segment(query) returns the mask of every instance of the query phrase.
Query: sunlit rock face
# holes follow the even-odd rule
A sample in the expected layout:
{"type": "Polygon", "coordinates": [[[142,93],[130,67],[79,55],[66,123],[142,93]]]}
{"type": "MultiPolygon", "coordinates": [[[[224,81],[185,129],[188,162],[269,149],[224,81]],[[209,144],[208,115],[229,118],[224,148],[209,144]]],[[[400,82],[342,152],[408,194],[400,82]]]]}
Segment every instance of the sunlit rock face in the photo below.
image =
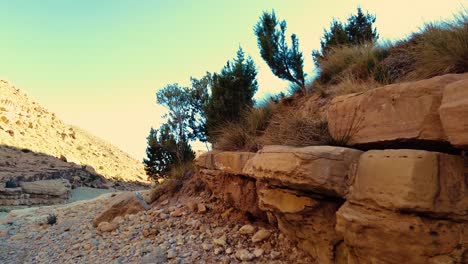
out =
{"type": "Polygon", "coordinates": [[[146,177],[143,166],[140,162],[132,158],[127,154],[106,142],[76,127],[69,126],[63,122],[55,115],[30,98],[22,91],[6,81],[0,79],[0,145],[14,147],[21,150],[26,150],[55,157],[64,161],[72,162],[78,165],[86,166],[106,178],[117,180],[146,182],[146,177]]]}

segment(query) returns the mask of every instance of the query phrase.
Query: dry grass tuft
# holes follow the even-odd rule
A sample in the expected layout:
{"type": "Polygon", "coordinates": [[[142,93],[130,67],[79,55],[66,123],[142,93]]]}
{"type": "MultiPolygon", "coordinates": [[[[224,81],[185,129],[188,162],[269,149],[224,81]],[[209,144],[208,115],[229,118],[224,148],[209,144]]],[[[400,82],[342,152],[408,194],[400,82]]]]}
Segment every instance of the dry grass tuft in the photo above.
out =
{"type": "Polygon", "coordinates": [[[192,176],[195,169],[193,163],[189,162],[184,164],[179,165],[172,168],[169,174],[169,178],[160,184],[159,184],[151,190],[149,199],[151,203],[157,200],[163,196],[169,196],[171,197],[180,190],[185,182],[192,176]]]}
{"type": "Polygon", "coordinates": [[[420,32],[413,35],[410,41],[415,42],[411,50],[411,54],[415,60],[415,66],[413,70],[407,74],[406,80],[415,80],[428,78],[449,73],[462,73],[468,71],[468,10],[465,10],[456,15],[454,20],[427,24],[420,32]]]}
{"type": "Polygon", "coordinates": [[[331,143],[331,137],[328,131],[327,122],[316,115],[302,115],[293,109],[289,109],[289,110],[278,113],[273,117],[268,128],[266,130],[262,138],[263,145],[283,145],[300,146],[321,145],[331,143]]]}
{"type": "Polygon", "coordinates": [[[358,93],[367,91],[373,89],[382,85],[382,84],[376,81],[372,78],[367,79],[363,80],[351,75],[342,76],[342,77],[338,83],[334,85],[331,85],[328,89],[330,94],[334,96],[344,95],[354,93],[358,93]]]}
{"type": "Polygon", "coordinates": [[[263,106],[256,108],[252,108],[248,110],[243,114],[243,118],[238,122],[233,122],[225,123],[220,129],[216,138],[216,142],[215,147],[218,149],[230,151],[257,151],[261,146],[260,136],[261,136],[268,125],[272,115],[276,111],[279,104],[271,100],[264,103],[263,106]]]}
{"type": "Polygon", "coordinates": [[[318,82],[325,85],[331,85],[340,83],[344,79],[348,79],[351,77],[358,80],[367,80],[376,76],[381,82],[385,82],[385,74],[381,74],[378,64],[389,55],[389,48],[385,46],[382,47],[371,44],[363,44],[365,45],[353,46],[344,46],[333,48],[330,55],[318,61],[320,72],[318,82]]]}

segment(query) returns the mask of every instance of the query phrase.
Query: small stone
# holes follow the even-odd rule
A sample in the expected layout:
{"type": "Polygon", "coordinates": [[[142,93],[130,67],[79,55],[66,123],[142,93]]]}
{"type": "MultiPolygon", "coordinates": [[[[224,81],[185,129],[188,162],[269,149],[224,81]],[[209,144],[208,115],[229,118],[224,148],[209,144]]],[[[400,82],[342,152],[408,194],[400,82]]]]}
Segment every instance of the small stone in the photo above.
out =
{"type": "Polygon", "coordinates": [[[237,259],[241,260],[242,261],[249,261],[255,258],[255,255],[251,254],[248,250],[244,249],[239,249],[241,250],[237,250],[235,255],[237,259]]]}
{"type": "Polygon", "coordinates": [[[279,252],[275,251],[271,251],[270,256],[271,259],[275,259],[280,258],[278,257],[282,254],[279,252]]]}
{"type": "Polygon", "coordinates": [[[177,251],[176,253],[175,249],[171,249],[167,251],[167,258],[169,259],[173,259],[177,257],[177,251]]]}
{"type": "Polygon", "coordinates": [[[221,215],[223,219],[228,219],[230,214],[234,209],[232,207],[226,210],[226,211],[221,214],[223,215],[221,215]]]}
{"type": "Polygon", "coordinates": [[[199,203],[198,205],[197,203],[197,207],[198,213],[201,213],[202,214],[207,212],[207,208],[206,207],[203,203],[199,203]]]}
{"type": "Polygon", "coordinates": [[[253,253],[257,258],[263,255],[264,251],[265,250],[261,249],[258,248],[254,250],[253,253]]]}
{"type": "Polygon", "coordinates": [[[252,238],[252,242],[257,243],[255,242],[260,242],[270,237],[271,233],[269,230],[263,229],[261,229],[255,233],[252,238]]]}
{"type": "Polygon", "coordinates": [[[160,203],[162,206],[163,204],[163,206],[168,204],[169,203],[168,199],[166,199],[160,203]]]}
{"type": "Polygon", "coordinates": [[[105,232],[110,232],[118,228],[119,226],[119,224],[115,222],[110,223],[108,222],[102,222],[98,224],[97,230],[104,233],[105,232]]]}
{"type": "Polygon", "coordinates": [[[233,253],[233,249],[231,248],[227,248],[226,250],[226,254],[232,254],[233,253]]]}
{"type": "Polygon", "coordinates": [[[197,208],[197,203],[193,201],[189,201],[187,204],[187,206],[192,212],[196,212],[197,208]]]}
{"type": "Polygon", "coordinates": [[[10,236],[10,240],[22,240],[26,238],[27,237],[23,234],[19,234],[21,233],[15,235],[11,237],[10,236]]]}
{"type": "Polygon", "coordinates": [[[243,226],[239,229],[239,233],[245,235],[249,234],[253,234],[255,231],[255,227],[251,226],[253,225],[248,224],[243,226]]]}
{"type": "Polygon", "coordinates": [[[221,237],[217,239],[213,239],[213,243],[216,245],[220,246],[225,247],[227,243],[226,240],[226,235],[225,235],[221,236],[221,237]]]}
{"type": "Polygon", "coordinates": [[[183,214],[183,210],[179,208],[180,209],[177,209],[170,213],[170,216],[175,217],[181,217],[183,214]]]}
{"type": "Polygon", "coordinates": [[[202,246],[203,250],[207,251],[211,250],[213,246],[211,244],[203,243],[202,246]]]}
{"type": "Polygon", "coordinates": [[[221,254],[221,252],[222,254],[224,250],[222,249],[224,248],[215,248],[214,250],[214,254],[217,255],[221,254]]]}
{"type": "Polygon", "coordinates": [[[156,235],[158,234],[158,230],[154,228],[145,228],[142,233],[143,233],[144,238],[145,237],[147,237],[151,236],[156,235]]]}

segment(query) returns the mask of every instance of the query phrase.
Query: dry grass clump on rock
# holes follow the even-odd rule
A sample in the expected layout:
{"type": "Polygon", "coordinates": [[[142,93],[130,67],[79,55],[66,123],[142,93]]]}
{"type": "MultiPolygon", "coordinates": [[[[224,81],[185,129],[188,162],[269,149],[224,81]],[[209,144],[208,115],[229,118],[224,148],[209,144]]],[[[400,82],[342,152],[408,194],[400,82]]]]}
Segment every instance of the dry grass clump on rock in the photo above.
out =
{"type": "Polygon", "coordinates": [[[319,75],[310,88],[323,96],[329,95],[334,96],[364,91],[387,84],[425,79],[450,73],[462,73],[468,71],[468,11],[463,9],[454,19],[426,24],[420,31],[413,34],[407,38],[393,43],[387,42],[376,44],[368,43],[352,46],[339,46],[332,48],[328,56],[320,58],[317,62],[319,75]]]}
{"type": "Polygon", "coordinates": [[[413,70],[407,74],[406,80],[416,80],[423,79],[450,73],[462,73],[468,71],[468,10],[464,10],[454,17],[455,19],[438,23],[430,23],[425,25],[421,32],[415,34],[409,39],[413,44],[411,48],[410,53],[414,60],[415,65],[413,70]]]}
{"type": "Polygon", "coordinates": [[[289,109],[289,110],[276,114],[272,119],[262,138],[262,143],[265,145],[280,145],[303,146],[331,144],[332,139],[328,131],[327,121],[317,115],[303,115],[299,112],[293,109],[289,109]]]}
{"type": "Polygon", "coordinates": [[[218,149],[230,151],[257,151],[262,145],[260,138],[267,127],[274,112],[279,111],[280,104],[272,100],[269,100],[260,107],[251,108],[246,111],[239,122],[230,122],[222,125],[216,137],[215,147],[218,149]]]}
{"type": "Polygon", "coordinates": [[[163,197],[167,198],[175,196],[179,193],[190,194],[197,193],[204,189],[204,186],[202,182],[197,176],[196,170],[194,164],[190,162],[173,167],[170,172],[168,178],[163,182],[152,189],[149,196],[149,202],[152,203],[163,198],[163,197]]]}

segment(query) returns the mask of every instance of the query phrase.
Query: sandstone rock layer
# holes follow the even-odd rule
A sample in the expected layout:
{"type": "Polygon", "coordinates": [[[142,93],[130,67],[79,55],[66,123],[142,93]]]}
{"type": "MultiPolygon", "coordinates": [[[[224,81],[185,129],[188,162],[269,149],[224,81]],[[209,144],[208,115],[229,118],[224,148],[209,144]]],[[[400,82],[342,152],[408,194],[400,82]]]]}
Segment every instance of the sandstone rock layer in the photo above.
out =
{"type": "Polygon", "coordinates": [[[440,116],[445,134],[446,134],[450,142],[457,147],[468,149],[468,80],[462,80],[448,85],[444,90],[442,104],[439,110],[440,116]]]}
{"type": "MultiPolygon", "coordinates": [[[[456,81],[468,79],[468,74],[450,74],[425,80],[390,85],[370,90],[366,92],[336,97],[332,101],[328,111],[328,124],[331,135],[337,140],[344,140],[351,144],[371,144],[395,141],[447,141],[447,136],[444,131],[439,113],[444,90],[447,85],[456,81]]],[[[459,108],[455,109],[446,106],[445,111],[464,111],[459,108]]],[[[459,125],[449,120],[448,122],[461,129],[459,125]]],[[[457,129],[449,128],[449,132],[456,133],[457,129]]]]}
{"type": "Polygon", "coordinates": [[[343,197],[347,194],[349,181],[352,179],[358,159],[362,152],[358,150],[340,147],[324,146],[313,146],[300,148],[285,146],[266,146],[261,150],[251,159],[247,163],[244,169],[244,173],[257,179],[270,181],[275,185],[301,190],[343,197]]]}
{"type": "Polygon", "coordinates": [[[465,165],[463,157],[441,153],[418,150],[374,150],[363,153],[360,158],[357,174],[348,199],[361,204],[374,204],[395,211],[423,212],[461,218],[468,220],[468,188],[465,182],[465,165]]]}
{"type": "Polygon", "coordinates": [[[467,263],[468,257],[468,227],[466,222],[457,222],[426,218],[414,215],[396,213],[385,210],[373,210],[357,205],[347,203],[338,210],[336,228],[343,236],[347,250],[346,263],[372,264],[377,263],[399,264],[404,263],[424,264],[429,263],[467,263]],[[435,262],[444,258],[447,262],[435,262]]]}

